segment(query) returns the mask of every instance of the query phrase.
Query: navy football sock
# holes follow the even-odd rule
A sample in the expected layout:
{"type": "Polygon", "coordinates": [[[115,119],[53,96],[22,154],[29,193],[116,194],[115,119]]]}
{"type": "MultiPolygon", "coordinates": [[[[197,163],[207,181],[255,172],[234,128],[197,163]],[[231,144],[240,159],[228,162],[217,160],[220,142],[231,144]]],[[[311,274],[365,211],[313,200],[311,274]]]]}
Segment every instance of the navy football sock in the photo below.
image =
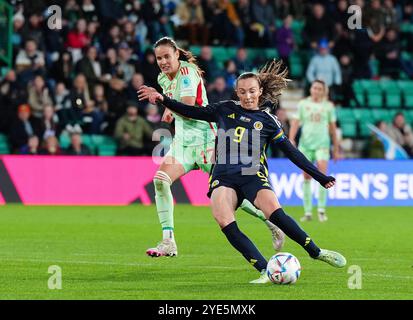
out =
{"type": "Polygon", "coordinates": [[[320,254],[320,250],[311,239],[299,226],[295,221],[295,220],[286,214],[284,212],[282,208],[279,208],[272,213],[269,219],[272,223],[278,226],[286,235],[299,244],[308,252],[311,257],[315,258],[320,254]]]}
{"type": "Polygon", "coordinates": [[[249,238],[244,234],[241,231],[238,227],[236,221],[234,221],[228,225],[223,228],[222,231],[225,235],[232,246],[242,254],[249,263],[250,263],[260,272],[264,269],[266,269],[267,263],[266,259],[264,258],[249,238]]]}

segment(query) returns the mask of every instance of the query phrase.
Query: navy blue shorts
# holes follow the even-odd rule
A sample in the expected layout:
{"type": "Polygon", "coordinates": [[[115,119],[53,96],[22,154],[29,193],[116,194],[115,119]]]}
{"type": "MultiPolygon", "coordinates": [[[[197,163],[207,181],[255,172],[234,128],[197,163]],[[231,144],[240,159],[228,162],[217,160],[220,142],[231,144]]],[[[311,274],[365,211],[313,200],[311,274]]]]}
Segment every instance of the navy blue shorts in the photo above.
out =
{"type": "Polygon", "coordinates": [[[209,188],[207,195],[210,199],[213,190],[221,186],[229,187],[235,190],[238,199],[237,208],[240,206],[244,199],[248,199],[253,205],[258,192],[263,189],[268,189],[274,191],[267,176],[263,172],[259,171],[254,175],[228,175],[216,176],[212,175],[210,179],[209,188]]]}

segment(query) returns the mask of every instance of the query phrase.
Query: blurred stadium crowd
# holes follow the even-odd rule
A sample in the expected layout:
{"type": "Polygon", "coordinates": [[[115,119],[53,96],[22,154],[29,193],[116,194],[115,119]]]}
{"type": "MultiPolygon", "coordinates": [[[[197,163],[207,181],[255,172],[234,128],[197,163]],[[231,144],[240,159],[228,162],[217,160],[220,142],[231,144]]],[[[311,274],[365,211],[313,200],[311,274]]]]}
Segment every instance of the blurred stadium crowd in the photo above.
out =
{"type": "MultiPolygon", "coordinates": [[[[136,91],[143,84],[159,88],[156,81],[159,71],[151,45],[162,36],[171,36],[182,46],[197,54],[199,65],[203,70],[210,103],[231,98],[235,79],[242,72],[255,69],[273,57],[282,59],[300,88],[306,89],[313,79],[323,79],[330,87],[330,97],[337,106],[339,124],[343,137],[362,140],[367,151],[357,155],[368,157],[385,157],[383,148],[364,126],[366,119],[372,119],[412,155],[413,151],[413,136],[409,123],[413,123],[413,92],[410,80],[413,76],[413,0],[358,1],[246,0],[233,1],[225,0],[83,0],[53,1],[7,0],[14,7],[12,43],[13,47],[13,66],[0,78],[0,153],[42,154],[100,154],[150,155],[154,143],[151,138],[154,129],[170,126],[160,122],[163,110],[154,105],[138,102],[136,91]],[[349,30],[347,7],[353,3],[362,7],[362,29],[349,30]],[[48,5],[59,5],[62,9],[62,29],[48,29],[48,5]]],[[[280,109],[280,117],[288,129],[288,120],[285,110],[280,109]]],[[[280,156],[275,151],[270,156],[280,156]]]]}

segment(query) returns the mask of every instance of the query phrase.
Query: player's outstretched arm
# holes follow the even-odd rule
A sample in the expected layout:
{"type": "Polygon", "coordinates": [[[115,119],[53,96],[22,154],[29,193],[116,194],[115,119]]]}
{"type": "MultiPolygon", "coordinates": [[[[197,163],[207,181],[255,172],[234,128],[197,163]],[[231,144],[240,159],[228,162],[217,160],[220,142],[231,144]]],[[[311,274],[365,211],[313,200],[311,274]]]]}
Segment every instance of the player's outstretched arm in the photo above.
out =
{"type": "Polygon", "coordinates": [[[284,153],[293,163],[315,179],[317,181],[324,187],[327,188],[334,186],[335,182],[335,178],[331,176],[327,176],[322,173],[295,147],[292,144],[287,138],[277,144],[284,153]]]}
{"type": "Polygon", "coordinates": [[[184,104],[170,98],[155,91],[150,90],[149,87],[143,86],[138,91],[139,100],[143,100],[148,99],[152,103],[161,103],[165,107],[185,117],[200,120],[211,122],[217,122],[217,111],[215,105],[209,105],[205,107],[195,107],[184,104]]]}

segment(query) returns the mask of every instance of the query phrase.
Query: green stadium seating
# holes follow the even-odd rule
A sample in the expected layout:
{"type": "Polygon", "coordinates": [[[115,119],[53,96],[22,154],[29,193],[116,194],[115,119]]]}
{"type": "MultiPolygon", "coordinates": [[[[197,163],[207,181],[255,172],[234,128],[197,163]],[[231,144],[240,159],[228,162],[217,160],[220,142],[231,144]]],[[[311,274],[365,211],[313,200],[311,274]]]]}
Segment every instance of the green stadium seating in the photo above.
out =
{"type": "Polygon", "coordinates": [[[370,122],[363,121],[359,121],[361,122],[358,122],[359,126],[359,129],[360,137],[365,138],[371,135],[371,131],[368,126],[369,123],[370,125],[370,122]]]}
{"type": "Polygon", "coordinates": [[[352,109],[344,108],[338,108],[336,109],[337,119],[341,122],[355,122],[356,120],[352,109]]]}
{"type": "Polygon", "coordinates": [[[357,81],[354,81],[352,86],[356,99],[360,105],[364,106],[366,103],[365,101],[364,88],[361,81],[359,80],[355,80],[357,81]]]}
{"type": "Polygon", "coordinates": [[[402,99],[401,90],[396,81],[392,80],[381,80],[379,83],[381,89],[384,94],[385,98],[385,104],[387,108],[401,108],[402,104],[402,99]]]}
{"type": "Polygon", "coordinates": [[[361,80],[362,85],[366,94],[367,99],[366,104],[371,108],[382,108],[383,106],[383,100],[382,91],[378,81],[370,80],[361,80]]]}
{"type": "Polygon", "coordinates": [[[70,143],[70,136],[68,134],[64,133],[62,133],[59,138],[59,143],[61,148],[66,149],[69,147],[70,143]]]}
{"type": "Polygon", "coordinates": [[[371,119],[372,115],[371,114],[371,110],[369,109],[353,109],[353,113],[356,120],[359,121],[366,121],[370,119],[371,119]]]}
{"type": "Polygon", "coordinates": [[[403,103],[404,107],[409,108],[413,108],[413,81],[405,80],[398,80],[397,82],[399,87],[403,93],[403,103]]]}
{"type": "Polygon", "coordinates": [[[117,144],[115,139],[109,136],[99,135],[92,135],[91,138],[96,148],[97,152],[98,155],[107,156],[112,156],[116,155],[117,148],[117,144]]]}
{"type": "Polygon", "coordinates": [[[6,135],[2,134],[0,134],[0,154],[8,154],[10,153],[10,149],[8,139],[6,135]]]}
{"type": "Polygon", "coordinates": [[[343,137],[350,138],[355,138],[357,135],[357,129],[356,122],[340,122],[340,126],[342,131],[343,137]]]}
{"type": "Polygon", "coordinates": [[[369,119],[371,119],[373,124],[379,121],[391,122],[392,116],[389,110],[383,109],[373,109],[371,113],[372,117],[369,119]]]}
{"type": "Polygon", "coordinates": [[[304,73],[305,73],[304,68],[304,64],[302,56],[296,52],[293,52],[290,56],[289,60],[290,64],[290,76],[295,79],[303,77],[304,73]]]}

